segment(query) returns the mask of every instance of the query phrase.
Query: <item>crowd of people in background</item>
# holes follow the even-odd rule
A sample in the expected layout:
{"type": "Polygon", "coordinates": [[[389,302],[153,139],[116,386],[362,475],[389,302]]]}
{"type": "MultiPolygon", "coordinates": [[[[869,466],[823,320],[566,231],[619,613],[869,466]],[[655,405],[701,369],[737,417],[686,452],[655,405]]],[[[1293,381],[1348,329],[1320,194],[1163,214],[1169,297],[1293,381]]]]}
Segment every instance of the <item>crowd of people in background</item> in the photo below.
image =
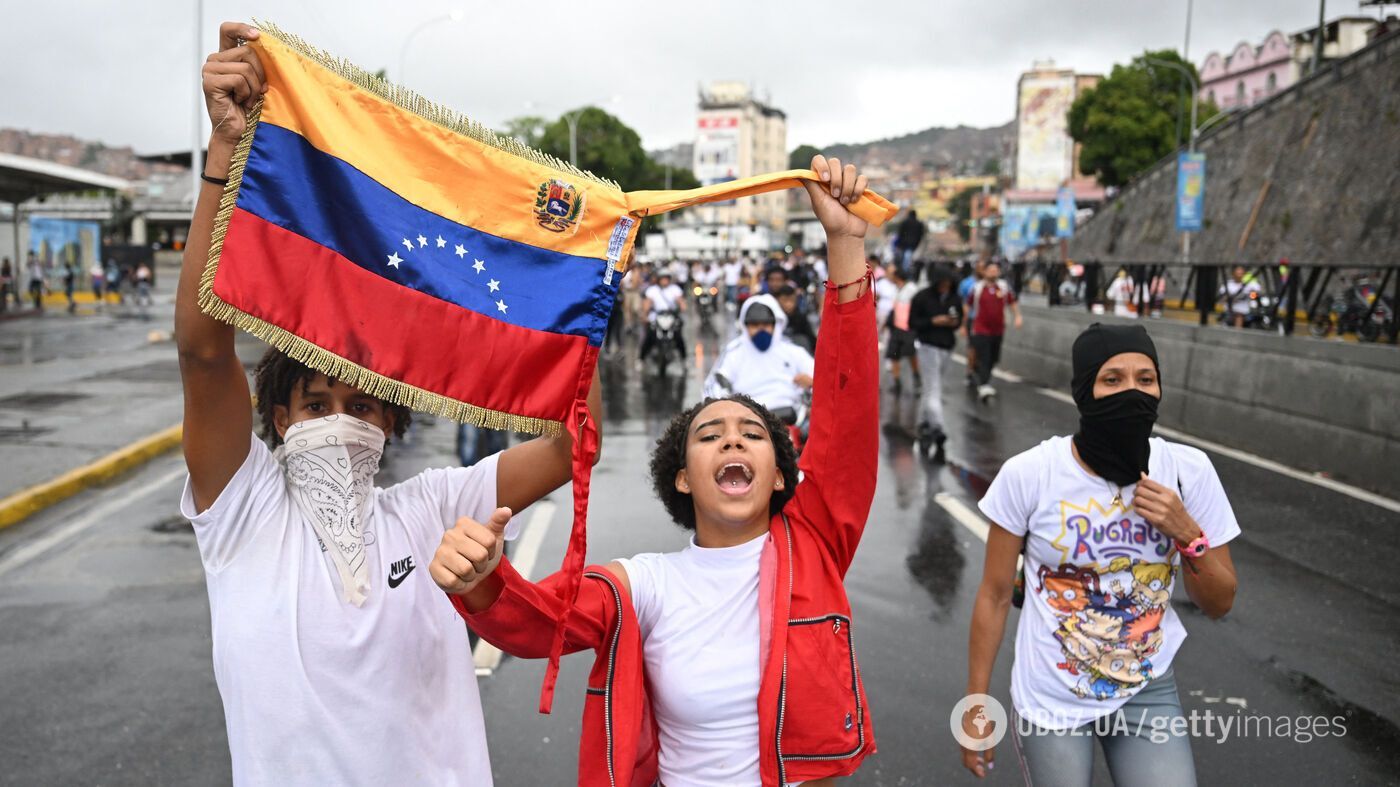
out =
{"type": "Polygon", "coordinates": [[[152,266],[144,261],[131,265],[120,265],[114,260],[95,260],[86,269],[77,261],[70,258],[46,261],[30,249],[22,263],[14,264],[8,256],[0,258],[0,313],[23,309],[27,303],[34,312],[44,312],[47,296],[61,293],[67,313],[77,313],[84,276],[96,311],[104,311],[110,304],[122,305],[131,302],[143,317],[153,302],[154,272],[152,266]]]}

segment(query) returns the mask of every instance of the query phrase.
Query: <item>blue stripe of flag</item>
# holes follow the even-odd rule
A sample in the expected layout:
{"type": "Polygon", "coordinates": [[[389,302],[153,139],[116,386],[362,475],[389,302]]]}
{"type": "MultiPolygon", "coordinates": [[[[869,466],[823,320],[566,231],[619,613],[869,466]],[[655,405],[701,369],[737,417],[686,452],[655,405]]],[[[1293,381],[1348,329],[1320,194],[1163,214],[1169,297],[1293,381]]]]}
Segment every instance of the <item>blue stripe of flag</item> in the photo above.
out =
{"type": "MultiPolygon", "coordinates": [[[[591,345],[601,346],[617,285],[604,285],[605,263],[597,259],[554,252],[473,229],[416,206],[341,159],[318,150],[297,133],[264,121],[258,125],[236,203],[243,209],[332,250],[362,268],[395,283],[507,323],[536,330],[586,336],[591,345]],[[494,280],[498,289],[493,292],[487,284],[494,280]],[[459,257],[457,245],[467,252],[459,257]],[[474,269],[480,259],[482,271],[474,269]]],[[[533,198],[520,210],[533,211],[533,198]]]]}

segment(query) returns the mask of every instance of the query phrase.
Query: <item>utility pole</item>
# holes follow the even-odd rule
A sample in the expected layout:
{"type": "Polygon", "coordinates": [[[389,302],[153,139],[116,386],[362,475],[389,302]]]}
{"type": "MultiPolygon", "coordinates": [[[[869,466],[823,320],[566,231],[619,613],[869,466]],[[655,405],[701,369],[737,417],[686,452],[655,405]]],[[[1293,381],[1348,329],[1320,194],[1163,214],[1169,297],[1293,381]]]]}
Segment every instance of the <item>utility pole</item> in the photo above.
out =
{"type": "MultiPolygon", "coordinates": [[[[1195,145],[1197,134],[1197,119],[1199,92],[1199,85],[1188,67],[1176,62],[1150,58],[1146,58],[1146,63],[1171,68],[1181,73],[1189,83],[1192,91],[1191,102],[1190,130],[1188,136],[1188,153],[1195,153],[1195,145]]],[[[1182,230],[1182,262],[1189,265],[1191,258],[1191,232],[1182,230]]]]}
{"type": "Polygon", "coordinates": [[[1316,73],[1319,69],[1321,64],[1322,52],[1324,44],[1325,20],[1325,0],[1319,0],[1319,20],[1314,42],[1315,49],[1313,57],[1312,68],[1312,73],[1316,73]]]}

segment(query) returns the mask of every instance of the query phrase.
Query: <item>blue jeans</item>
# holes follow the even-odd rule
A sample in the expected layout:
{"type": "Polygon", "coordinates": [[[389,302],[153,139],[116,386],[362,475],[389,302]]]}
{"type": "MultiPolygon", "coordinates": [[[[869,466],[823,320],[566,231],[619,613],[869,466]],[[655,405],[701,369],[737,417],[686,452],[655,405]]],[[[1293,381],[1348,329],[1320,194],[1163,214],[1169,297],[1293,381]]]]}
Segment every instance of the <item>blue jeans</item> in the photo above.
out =
{"type": "Polygon", "coordinates": [[[1150,785],[1154,787],[1194,787],[1196,781],[1189,735],[1172,670],[1156,678],[1114,713],[1078,728],[1056,731],[1042,729],[1022,719],[1017,719],[1014,741],[1026,783],[1035,787],[1058,785],[1081,787],[1091,784],[1094,740],[1101,743],[1114,785],[1150,785]]]}

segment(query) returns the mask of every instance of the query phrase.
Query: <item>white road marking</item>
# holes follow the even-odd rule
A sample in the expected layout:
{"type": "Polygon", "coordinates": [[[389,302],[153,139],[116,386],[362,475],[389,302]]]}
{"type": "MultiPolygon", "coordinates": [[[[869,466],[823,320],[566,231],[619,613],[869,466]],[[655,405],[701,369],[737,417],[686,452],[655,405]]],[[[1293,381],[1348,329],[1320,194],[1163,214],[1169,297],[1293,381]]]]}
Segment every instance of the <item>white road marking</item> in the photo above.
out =
{"type": "MultiPolygon", "coordinates": [[[[510,562],[522,577],[530,579],[544,539],[550,526],[557,504],[550,500],[543,500],[535,503],[535,508],[515,548],[510,562]]],[[[490,676],[499,665],[502,657],[502,652],[492,644],[483,639],[479,639],[472,653],[476,676],[481,677],[490,676]]]]}
{"type": "MultiPolygon", "coordinates": [[[[1199,448],[1297,480],[1309,483],[1350,497],[1396,513],[1400,513],[1400,501],[1314,473],[1297,469],[1263,457],[1174,429],[1156,425],[1155,431],[1165,437],[1193,445],[1199,448]]],[[[1040,394],[1070,405],[1074,404],[1072,396],[1064,391],[1037,386],[1030,386],[1040,394]]],[[[994,377],[1013,383],[1024,383],[1023,378],[1012,373],[994,370],[994,377]]],[[[953,355],[954,360],[966,364],[965,356],[953,355]]]]}
{"type": "MultiPolygon", "coordinates": [[[[954,519],[968,529],[982,541],[986,543],[991,527],[980,513],[949,493],[939,492],[934,495],[934,501],[947,511],[954,519]]],[[[1023,555],[1017,555],[1017,569],[1021,570],[1023,563],[1023,555]]]]}
{"type": "Polygon", "coordinates": [[[979,514],[954,496],[946,492],[937,492],[934,497],[934,501],[947,511],[952,517],[984,542],[988,539],[989,526],[979,514]]]}
{"type": "Polygon", "coordinates": [[[178,467],[148,483],[132,484],[130,489],[120,493],[115,489],[101,495],[104,499],[110,494],[115,496],[103,500],[84,514],[17,548],[0,561],[0,576],[28,563],[41,556],[49,550],[100,523],[106,521],[119,510],[137,500],[161,489],[167,484],[185,475],[186,469],[182,462],[178,467]]]}

